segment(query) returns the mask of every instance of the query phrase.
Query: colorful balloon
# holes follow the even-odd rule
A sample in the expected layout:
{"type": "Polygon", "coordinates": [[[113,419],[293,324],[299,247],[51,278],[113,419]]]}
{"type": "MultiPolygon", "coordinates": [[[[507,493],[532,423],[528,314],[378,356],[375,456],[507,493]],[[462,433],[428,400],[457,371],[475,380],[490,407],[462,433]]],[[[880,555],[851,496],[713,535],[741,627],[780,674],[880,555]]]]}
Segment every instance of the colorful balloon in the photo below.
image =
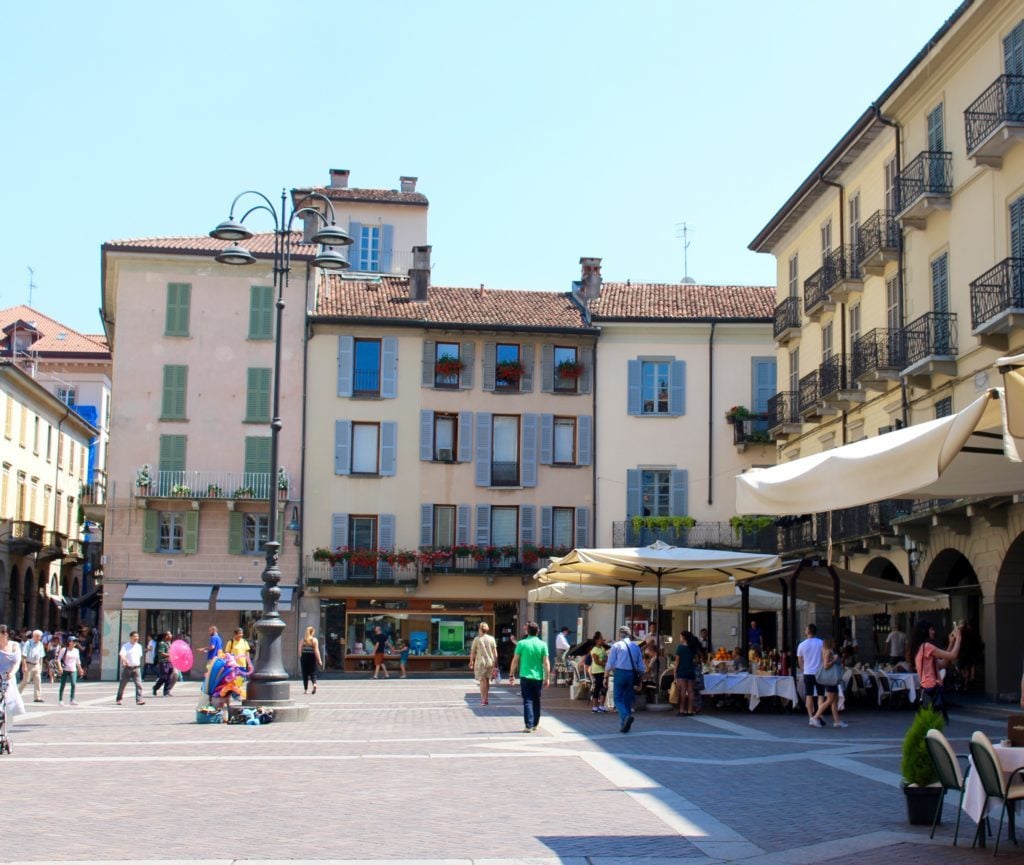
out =
{"type": "Polygon", "coordinates": [[[168,652],[170,660],[175,669],[182,671],[188,671],[192,668],[194,661],[192,649],[184,640],[175,640],[170,645],[168,652]]]}

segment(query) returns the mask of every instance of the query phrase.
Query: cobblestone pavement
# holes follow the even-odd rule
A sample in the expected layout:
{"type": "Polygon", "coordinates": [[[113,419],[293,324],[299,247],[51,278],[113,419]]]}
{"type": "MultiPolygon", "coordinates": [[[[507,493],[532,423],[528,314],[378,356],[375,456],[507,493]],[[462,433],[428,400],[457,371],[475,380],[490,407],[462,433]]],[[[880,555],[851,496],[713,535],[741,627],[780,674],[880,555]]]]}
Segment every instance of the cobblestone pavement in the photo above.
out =
{"type": "MultiPolygon", "coordinates": [[[[484,708],[468,679],[348,680],[322,682],[318,695],[305,698],[294,684],[292,695],[312,706],[308,723],[249,727],[194,724],[198,685],[184,681],[167,700],[146,694],[147,706],[113,705],[114,684],[86,682],[79,686],[79,706],[58,708],[52,687],[12,728],[13,756],[0,758],[11,805],[0,816],[3,862],[186,861],[222,865],[235,861],[422,863],[629,865],[736,862],[764,865],[989,862],[992,850],[970,850],[974,824],[964,817],[959,848],[950,846],[956,803],[948,796],[943,825],[930,842],[927,829],[907,825],[898,778],[900,741],[911,716],[907,711],[850,710],[848,729],[811,729],[802,713],[721,709],[691,719],[654,711],[640,712],[630,735],[619,734],[616,715],[595,715],[560,689],[546,690],[540,731],[523,734],[521,703],[515,690],[500,686],[484,708]],[[38,792],[33,824],[25,805],[31,790],[38,792]]],[[[1006,715],[996,707],[973,706],[956,711],[947,732],[960,753],[974,728],[1001,737],[1006,715]]],[[[998,861],[1024,862],[1019,850],[1006,841],[998,861]]]]}

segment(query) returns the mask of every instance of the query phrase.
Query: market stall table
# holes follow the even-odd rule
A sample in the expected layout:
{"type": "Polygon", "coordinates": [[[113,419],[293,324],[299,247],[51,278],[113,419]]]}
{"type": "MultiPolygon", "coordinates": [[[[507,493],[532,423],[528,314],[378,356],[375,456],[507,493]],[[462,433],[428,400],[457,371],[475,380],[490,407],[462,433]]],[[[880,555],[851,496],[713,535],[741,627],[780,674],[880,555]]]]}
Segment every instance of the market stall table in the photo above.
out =
{"type": "Polygon", "coordinates": [[[749,697],[749,710],[754,711],[763,697],[778,697],[789,702],[791,707],[796,705],[797,694],[793,679],[787,676],[758,675],[747,673],[704,673],[705,688],[702,693],[709,696],[740,695],[749,697]]]}
{"type": "MultiPolygon", "coordinates": [[[[980,778],[974,768],[972,759],[969,764],[970,770],[967,778],[965,791],[962,803],[962,810],[976,823],[980,822],[985,812],[987,804],[980,778]]],[[[1024,747],[1012,747],[999,744],[992,744],[1004,775],[1007,780],[1014,771],[1024,768],[1024,747]]],[[[997,803],[999,799],[993,799],[992,803],[997,803]]],[[[1011,818],[1011,833],[1013,830],[1013,823],[1011,818]]]]}

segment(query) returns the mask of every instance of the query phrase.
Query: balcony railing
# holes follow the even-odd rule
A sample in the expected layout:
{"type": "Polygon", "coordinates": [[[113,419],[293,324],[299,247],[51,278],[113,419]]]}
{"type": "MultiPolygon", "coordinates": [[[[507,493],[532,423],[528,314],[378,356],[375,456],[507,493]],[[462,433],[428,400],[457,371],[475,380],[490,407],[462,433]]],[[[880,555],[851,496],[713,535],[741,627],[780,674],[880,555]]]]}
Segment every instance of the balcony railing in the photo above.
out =
{"type": "Polygon", "coordinates": [[[856,251],[858,263],[862,268],[874,268],[883,267],[885,262],[895,257],[900,245],[900,232],[898,222],[889,211],[879,209],[858,226],[856,251]]]}
{"type": "Polygon", "coordinates": [[[413,265],[413,254],[411,250],[389,249],[379,250],[375,260],[372,256],[362,261],[356,243],[344,254],[350,262],[350,269],[348,273],[406,274],[413,265]]]}
{"type": "Polygon", "coordinates": [[[801,378],[799,383],[800,387],[799,396],[799,410],[802,415],[806,414],[815,410],[819,404],[821,396],[819,371],[815,370],[801,378]]]}
{"type": "Polygon", "coordinates": [[[45,529],[43,525],[31,521],[21,520],[12,520],[10,524],[10,536],[7,547],[14,553],[21,554],[36,552],[42,549],[45,529]]]}
{"type": "Polygon", "coordinates": [[[698,522],[691,528],[663,528],[635,527],[632,520],[613,522],[613,547],[634,547],[647,546],[659,540],[670,545],[693,548],[736,550],[773,553],[777,552],[776,527],[772,525],[756,530],[737,530],[728,522],[698,522]]]}
{"type": "Polygon", "coordinates": [[[813,315],[821,309],[829,299],[828,291],[835,283],[836,279],[834,267],[829,266],[823,266],[810,275],[804,282],[804,312],[809,316],[813,315]]]}
{"type": "Polygon", "coordinates": [[[898,371],[906,366],[903,359],[901,331],[884,328],[876,328],[856,339],[853,345],[851,371],[854,381],[869,376],[875,376],[886,371],[898,371]]]}
{"type": "Polygon", "coordinates": [[[839,392],[850,388],[850,382],[847,355],[839,354],[828,358],[820,365],[818,378],[819,384],[819,398],[825,399],[839,392]]]}
{"type": "Polygon", "coordinates": [[[787,333],[800,331],[801,326],[801,299],[797,296],[787,298],[776,306],[774,313],[773,335],[776,340],[783,338],[787,333]]]}
{"type": "Polygon", "coordinates": [[[799,393],[791,391],[782,391],[769,398],[767,405],[767,425],[770,430],[774,430],[786,424],[802,424],[799,408],[799,393]]]}
{"type": "Polygon", "coordinates": [[[826,282],[832,281],[826,288],[833,288],[836,284],[846,281],[858,281],[862,279],[857,256],[856,248],[850,244],[834,248],[826,258],[824,267],[826,282]]]}
{"type": "Polygon", "coordinates": [[[380,391],[380,370],[377,368],[369,369],[355,369],[353,372],[353,395],[379,395],[380,391]]]}
{"type": "Polygon", "coordinates": [[[956,313],[931,312],[923,315],[906,326],[903,331],[904,361],[908,368],[930,357],[955,357],[958,352],[957,343],[956,313]]]}
{"type": "Polygon", "coordinates": [[[782,517],[777,524],[777,551],[780,555],[808,551],[814,549],[816,545],[815,536],[815,520],[810,516],[796,516],[794,517],[782,517]]]}
{"type": "Polygon", "coordinates": [[[897,178],[898,207],[901,213],[905,211],[923,196],[927,195],[948,197],[952,191],[952,153],[945,151],[922,151],[904,167],[897,178]]]}
{"type": "Polygon", "coordinates": [[[72,538],[68,538],[64,557],[66,565],[71,561],[82,561],[84,557],[84,549],[82,541],[72,538]]]}
{"type": "Polygon", "coordinates": [[[67,550],[68,535],[62,533],[50,530],[45,530],[43,537],[43,544],[39,555],[51,558],[60,558],[64,556],[67,550]]]}
{"type": "Polygon", "coordinates": [[[1010,310],[1024,312],[1024,258],[1007,258],[970,283],[971,299],[972,329],[977,330],[1001,314],[1010,310]]]}
{"type": "Polygon", "coordinates": [[[419,562],[402,565],[392,565],[377,561],[373,564],[360,564],[352,562],[342,562],[333,565],[329,562],[316,560],[306,556],[304,570],[306,584],[339,584],[359,586],[416,585],[419,580],[419,562]]]}
{"type": "MultiPolygon", "coordinates": [[[[910,513],[913,504],[912,500],[884,500],[866,505],[831,512],[831,540],[836,541],[847,541],[878,535],[891,536],[899,533],[893,526],[893,520],[910,513]]],[[[818,540],[827,544],[829,522],[827,513],[818,513],[816,515],[818,540]]]]}
{"type": "Polygon", "coordinates": [[[204,499],[224,500],[229,499],[268,499],[272,493],[278,500],[291,498],[290,481],[284,490],[279,489],[279,482],[272,482],[270,473],[191,471],[169,472],[154,472],[154,482],[143,486],[136,484],[136,496],[142,497],[204,499]]]}
{"type": "Polygon", "coordinates": [[[84,486],[82,488],[80,500],[83,506],[96,505],[103,505],[105,502],[105,485],[98,483],[84,486]]]}
{"type": "Polygon", "coordinates": [[[1015,123],[1024,123],[1024,76],[1004,74],[995,80],[964,112],[967,154],[972,155],[1002,124],[1015,123]]]}
{"type": "Polygon", "coordinates": [[[770,443],[772,438],[769,432],[769,416],[766,412],[735,418],[733,425],[733,436],[735,445],[757,444],[770,443]]]}
{"type": "Polygon", "coordinates": [[[518,461],[504,461],[500,462],[492,462],[491,467],[491,487],[504,486],[519,486],[520,482],[520,478],[519,465],[518,461]]]}

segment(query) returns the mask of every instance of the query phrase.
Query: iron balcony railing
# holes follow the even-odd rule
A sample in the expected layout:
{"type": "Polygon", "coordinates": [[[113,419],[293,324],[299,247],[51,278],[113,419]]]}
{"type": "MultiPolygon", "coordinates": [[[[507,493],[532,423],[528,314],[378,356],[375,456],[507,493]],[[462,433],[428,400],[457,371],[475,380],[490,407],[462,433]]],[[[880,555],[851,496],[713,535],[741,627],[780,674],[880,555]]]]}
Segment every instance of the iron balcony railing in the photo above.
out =
{"type": "Polygon", "coordinates": [[[736,418],[733,423],[733,438],[736,445],[751,443],[768,443],[772,441],[769,431],[769,415],[765,413],[758,413],[736,418]]]}
{"type": "Polygon", "coordinates": [[[819,397],[824,399],[843,390],[849,389],[850,383],[847,355],[839,353],[828,358],[819,366],[819,397]]]}
{"type": "Polygon", "coordinates": [[[834,248],[825,259],[823,268],[826,285],[826,290],[830,289],[840,282],[847,279],[856,280],[862,278],[855,248],[851,243],[834,248]]]}
{"type": "Polygon", "coordinates": [[[964,111],[967,154],[971,154],[1003,123],[1024,123],[1024,76],[1003,74],[998,78],[964,111]]]}
{"type": "Polygon", "coordinates": [[[773,336],[777,339],[788,330],[799,330],[801,326],[801,298],[797,296],[787,298],[776,306],[774,313],[773,336]]]}
{"type": "Polygon", "coordinates": [[[833,284],[830,280],[826,286],[829,275],[823,266],[810,275],[804,282],[804,312],[809,315],[813,314],[828,299],[827,288],[833,284]]]}
{"type": "Polygon", "coordinates": [[[353,393],[357,395],[377,395],[380,391],[380,370],[376,368],[369,369],[355,369],[353,373],[353,393]]]}
{"type": "Polygon", "coordinates": [[[82,489],[80,499],[82,505],[103,505],[105,502],[105,486],[101,483],[94,483],[94,484],[83,486],[82,489]]]}
{"type": "Polygon", "coordinates": [[[31,521],[21,520],[11,520],[8,547],[13,553],[36,552],[42,548],[45,530],[43,525],[31,521]]]}
{"type": "Polygon", "coordinates": [[[62,533],[50,530],[45,530],[43,540],[43,548],[54,557],[62,557],[65,553],[67,549],[68,536],[62,533]]]}
{"type": "Polygon", "coordinates": [[[854,380],[877,371],[889,369],[898,370],[905,367],[902,349],[902,331],[884,328],[876,328],[854,340],[851,367],[851,372],[854,380]]]}
{"type": "Polygon", "coordinates": [[[776,528],[777,536],[777,552],[781,555],[807,551],[815,548],[815,521],[812,516],[796,516],[779,518],[776,528]]]}
{"type": "Polygon", "coordinates": [[[618,548],[647,546],[659,540],[673,546],[710,549],[739,550],[757,552],[775,553],[779,550],[775,524],[758,529],[735,528],[728,522],[698,522],[690,528],[636,526],[632,520],[613,522],[613,546],[618,548]]]}
{"type": "Polygon", "coordinates": [[[929,357],[941,356],[945,357],[954,356],[958,353],[957,342],[956,314],[945,312],[928,312],[903,328],[904,363],[909,367],[929,357]]]}
{"type": "Polygon", "coordinates": [[[923,195],[950,195],[952,191],[952,153],[947,151],[922,151],[906,165],[897,178],[897,191],[900,211],[905,210],[923,195]]]}
{"type": "Polygon", "coordinates": [[[72,559],[80,561],[84,558],[84,550],[82,541],[74,538],[69,538],[66,545],[65,560],[72,559]]]}
{"type": "Polygon", "coordinates": [[[767,425],[769,429],[775,429],[785,424],[801,424],[801,420],[799,408],[799,392],[785,391],[777,393],[769,398],[767,405],[767,425]]]}
{"type": "Polygon", "coordinates": [[[329,562],[306,557],[304,569],[304,574],[307,584],[343,584],[352,586],[415,585],[419,582],[419,564],[415,562],[406,565],[390,564],[378,561],[372,564],[363,564],[351,562],[340,562],[334,565],[329,562]]]}
{"type": "Polygon", "coordinates": [[[972,324],[972,329],[977,329],[1004,311],[1011,309],[1024,309],[1024,258],[1007,258],[970,283],[972,324]]]}
{"type": "Polygon", "coordinates": [[[800,387],[799,396],[799,411],[803,413],[814,408],[820,402],[820,380],[819,371],[815,370],[801,378],[799,383],[800,387]]]}
{"type": "MultiPolygon", "coordinates": [[[[883,500],[865,505],[831,512],[831,540],[836,541],[847,541],[875,535],[893,535],[899,533],[893,526],[893,520],[910,513],[913,504],[912,500],[883,500]]],[[[829,514],[824,512],[815,515],[817,536],[820,543],[826,544],[829,537],[829,514]]]]}
{"type": "Polygon", "coordinates": [[[518,486],[520,482],[519,461],[503,461],[501,462],[492,462],[491,467],[491,487],[504,486],[518,486]]]}
{"type": "Polygon", "coordinates": [[[136,496],[143,497],[204,499],[268,499],[272,491],[276,498],[287,500],[290,496],[290,481],[281,478],[272,483],[270,473],[193,471],[159,471],[153,473],[153,482],[146,484],[136,483],[136,496]]]}
{"type": "Polygon", "coordinates": [[[857,237],[857,264],[867,261],[884,252],[898,250],[900,242],[900,233],[898,223],[891,212],[879,209],[858,226],[857,237]]]}

